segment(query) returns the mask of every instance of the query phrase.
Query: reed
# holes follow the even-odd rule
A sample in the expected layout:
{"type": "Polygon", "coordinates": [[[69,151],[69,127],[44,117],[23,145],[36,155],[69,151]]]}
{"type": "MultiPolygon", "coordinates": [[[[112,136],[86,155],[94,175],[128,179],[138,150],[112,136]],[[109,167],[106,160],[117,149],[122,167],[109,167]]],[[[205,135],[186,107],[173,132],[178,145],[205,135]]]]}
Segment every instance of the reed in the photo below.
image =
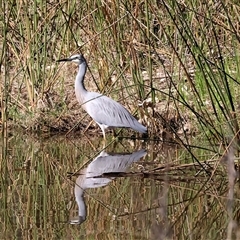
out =
{"type": "MultiPolygon", "coordinates": [[[[88,89],[102,92],[121,102],[133,112],[137,110],[138,116],[149,129],[150,136],[155,137],[166,131],[171,135],[186,139],[195,132],[203,139],[207,139],[212,145],[224,140],[227,135],[238,137],[239,128],[237,111],[239,91],[237,78],[239,71],[239,41],[237,21],[239,6],[233,2],[226,4],[225,0],[220,0],[217,4],[194,1],[179,2],[166,0],[160,2],[150,1],[135,3],[117,0],[106,3],[101,1],[71,2],[61,0],[56,3],[43,1],[17,2],[8,1],[2,2],[3,30],[1,35],[2,47],[1,62],[4,70],[1,84],[1,103],[2,123],[8,122],[14,125],[20,125],[29,130],[45,131],[71,129],[80,118],[81,113],[75,99],[73,87],[73,82],[76,67],[63,65],[63,70],[59,71],[61,67],[54,61],[61,56],[68,56],[76,52],[83,52],[89,63],[89,71],[86,80],[88,89]],[[189,127],[186,133],[186,121],[189,127]]],[[[89,119],[82,120],[87,123],[89,119]]]]}

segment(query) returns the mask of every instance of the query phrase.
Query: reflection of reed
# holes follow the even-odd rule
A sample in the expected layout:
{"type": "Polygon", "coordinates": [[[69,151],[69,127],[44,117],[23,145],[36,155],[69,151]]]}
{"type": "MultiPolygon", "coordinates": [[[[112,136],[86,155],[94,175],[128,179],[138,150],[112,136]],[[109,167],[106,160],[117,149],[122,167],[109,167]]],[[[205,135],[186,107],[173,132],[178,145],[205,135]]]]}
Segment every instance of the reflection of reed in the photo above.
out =
{"type": "Polygon", "coordinates": [[[227,203],[226,205],[229,218],[228,226],[227,231],[227,239],[232,239],[232,234],[234,229],[237,225],[236,221],[234,220],[233,219],[234,198],[234,190],[235,182],[238,176],[235,166],[234,160],[235,158],[234,153],[234,149],[233,142],[231,142],[229,147],[226,151],[225,155],[223,156],[222,161],[226,166],[228,178],[228,189],[229,187],[227,198],[227,203]]]}
{"type": "Polygon", "coordinates": [[[151,235],[151,239],[172,239],[172,235],[173,233],[170,225],[168,219],[168,210],[167,212],[168,204],[168,194],[169,186],[167,176],[166,176],[165,180],[163,183],[162,192],[158,194],[157,200],[158,204],[159,207],[156,210],[156,216],[152,218],[151,235]]]}
{"type": "Polygon", "coordinates": [[[76,181],[74,192],[76,201],[78,206],[78,217],[70,220],[70,224],[80,224],[86,220],[86,205],[84,199],[84,190],[90,188],[96,188],[104,186],[111,182],[115,177],[100,177],[105,173],[114,173],[125,172],[130,165],[134,162],[136,162],[141,158],[146,155],[146,151],[143,149],[130,154],[109,154],[103,151],[84,169],[80,171],[80,174],[76,181]]]}

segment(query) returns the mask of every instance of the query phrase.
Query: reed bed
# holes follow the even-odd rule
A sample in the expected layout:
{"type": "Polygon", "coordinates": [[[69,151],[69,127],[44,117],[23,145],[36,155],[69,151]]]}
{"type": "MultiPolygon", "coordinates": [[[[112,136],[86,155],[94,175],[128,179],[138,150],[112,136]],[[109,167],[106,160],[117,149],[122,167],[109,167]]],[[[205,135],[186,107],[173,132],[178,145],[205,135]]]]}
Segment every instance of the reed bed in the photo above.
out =
{"type": "Polygon", "coordinates": [[[238,111],[239,85],[238,77],[239,73],[239,26],[238,22],[239,3],[220,0],[215,2],[189,1],[140,1],[136,2],[126,1],[70,1],[39,1],[6,1],[2,2],[1,63],[2,80],[0,85],[1,95],[1,125],[6,128],[20,126],[27,131],[48,132],[66,132],[74,128],[76,132],[83,130],[89,121],[89,117],[82,112],[75,99],[73,85],[77,66],[56,64],[57,59],[79,52],[83,53],[89,62],[89,69],[86,79],[87,89],[104,93],[125,105],[144,124],[148,127],[150,139],[173,140],[183,145],[189,144],[189,136],[206,140],[216,153],[220,142],[226,142],[227,137],[239,139],[238,111]]]}

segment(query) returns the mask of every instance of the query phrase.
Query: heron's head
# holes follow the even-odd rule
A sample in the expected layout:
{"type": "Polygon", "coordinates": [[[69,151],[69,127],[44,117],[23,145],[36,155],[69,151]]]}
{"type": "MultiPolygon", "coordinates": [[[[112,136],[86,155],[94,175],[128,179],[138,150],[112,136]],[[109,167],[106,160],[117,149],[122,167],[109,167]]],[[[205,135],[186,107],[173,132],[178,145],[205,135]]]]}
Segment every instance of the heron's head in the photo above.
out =
{"type": "Polygon", "coordinates": [[[69,61],[77,63],[79,65],[83,64],[81,63],[86,63],[86,61],[82,54],[75,54],[77,55],[72,55],[71,57],[64,59],[57,60],[57,62],[69,61]]]}

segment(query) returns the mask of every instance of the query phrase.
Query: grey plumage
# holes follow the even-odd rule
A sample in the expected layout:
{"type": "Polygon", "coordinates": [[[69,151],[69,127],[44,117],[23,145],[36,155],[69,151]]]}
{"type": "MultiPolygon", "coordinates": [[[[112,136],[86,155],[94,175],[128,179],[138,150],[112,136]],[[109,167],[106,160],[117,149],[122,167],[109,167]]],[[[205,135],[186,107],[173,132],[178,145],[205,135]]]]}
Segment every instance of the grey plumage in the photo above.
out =
{"type": "Polygon", "coordinates": [[[105,140],[105,130],[109,127],[122,127],[131,128],[141,133],[147,133],[147,128],[141,124],[132,116],[130,112],[119,103],[104,95],[94,92],[88,92],[84,85],[84,78],[86,73],[87,67],[87,63],[85,59],[82,54],[78,54],[70,57],[71,58],[57,60],[58,62],[65,61],[71,61],[77,63],[79,66],[79,70],[75,82],[75,93],[78,101],[84,109],[100,127],[103,133],[104,138],[105,140]]]}

